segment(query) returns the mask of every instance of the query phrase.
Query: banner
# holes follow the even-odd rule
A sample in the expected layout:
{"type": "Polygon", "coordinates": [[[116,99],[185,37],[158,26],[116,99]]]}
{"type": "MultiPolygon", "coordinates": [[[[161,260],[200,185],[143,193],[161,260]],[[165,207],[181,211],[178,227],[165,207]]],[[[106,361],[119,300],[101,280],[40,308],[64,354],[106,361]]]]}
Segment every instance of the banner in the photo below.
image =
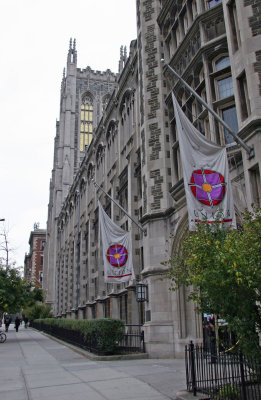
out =
{"type": "Polygon", "coordinates": [[[227,159],[226,148],[209,141],[196,129],[186,116],[179,105],[175,97],[172,92],[172,97],[177,127],[180,151],[186,197],[189,219],[189,229],[192,231],[196,230],[196,224],[199,222],[213,223],[218,217],[219,222],[231,227],[236,228],[236,223],[232,193],[227,159]]]}
{"type": "Polygon", "coordinates": [[[121,283],[135,278],[133,268],[131,239],[130,232],[126,232],[113,222],[104,210],[100,202],[98,200],[99,212],[99,217],[103,249],[104,271],[104,281],[107,283],[121,283]]]}

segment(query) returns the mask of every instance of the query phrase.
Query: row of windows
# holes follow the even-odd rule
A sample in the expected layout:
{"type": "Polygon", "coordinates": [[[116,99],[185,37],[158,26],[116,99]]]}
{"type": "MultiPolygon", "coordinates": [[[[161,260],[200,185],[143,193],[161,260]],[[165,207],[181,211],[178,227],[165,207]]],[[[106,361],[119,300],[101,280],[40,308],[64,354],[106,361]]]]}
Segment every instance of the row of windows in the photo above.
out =
{"type": "MultiPolygon", "coordinates": [[[[163,35],[165,39],[167,47],[165,48],[169,50],[169,57],[181,43],[184,37],[193,23],[198,14],[197,8],[197,4],[196,0],[188,0],[181,2],[173,3],[173,7],[170,9],[169,16],[163,27],[163,35]]],[[[208,0],[204,3],[206,4],[205,8],[210,9],[216,6],[222,2],[222,0],[208,0]]],[[[217,32],[219,32],[219,28],[217,27],[217,32]]]]}
{"type": "MultiPolygon", "coordinates": [[[[238,123],[234,97],[234,87],[230,69],[230,58],[226,55],[220,55],[219,57],[213,60],[213,72],[209,74],[210,86],[212,89],[212,101],[222,101],[219,105],[218,111],[221,117],[230,127],[236,134],[238,131],[238,123]]],[[[249,116],[251,111],[248,93],[246,74],[243,72],[237,79],[238,91],[241,109],[241,120],[243,120],[249,116]]],[[[195,99],[191,100],[190,91],[184,91],[182,95],[178,96],[182,99],[182,105],[186,105],[187,116],[193,121],[196,121],[200,113],[202,113],[204,109],[195,99]]],[[[205,101],[208,102],[206,91],[206,85],[204,73],[204,68],[203,66],[198,74],[198,86],[196,90],[205,101]]],[[[202,131],[202,126],[197,127],[205,134],[208,134],[210,137],[208,115],[204,117],[204,126],[202,131]]],[[[234,141],[234,139],[226,129],[224,129],[224,143],[228,144],[234,141]]],[[[191,87],[195,88],[196,77],[195,80],[190,83],[191,87]]],[[[217,137],[217,141],[223,144],[223,140],[217,137]]]]}

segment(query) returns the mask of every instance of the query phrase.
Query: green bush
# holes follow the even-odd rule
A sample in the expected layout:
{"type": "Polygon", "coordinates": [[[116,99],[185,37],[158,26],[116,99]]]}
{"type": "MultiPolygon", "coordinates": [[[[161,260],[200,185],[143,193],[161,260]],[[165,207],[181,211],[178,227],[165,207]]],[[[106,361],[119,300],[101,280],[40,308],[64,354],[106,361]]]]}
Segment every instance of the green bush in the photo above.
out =
{"type": "Polygon", "coordinates": [[[51,307],[52,306],[40,303],[39,303],[36,304],[23,310],[23,315],[29,319],[30,321],[41,318],[51,318],[53,315],[51,311],[51,307]]]}
{"type": "Polygon", "coordinates": [[[240,392],[239,388],[235,387],[231,384],[226,384],[219,390],[218,395],[218,399],[223,400],[240,400],[241,396],[240,397],[240,392]]]}
{"type": "Polygon", "coordinates": [[[120,320],[108,318],[101,319],[85,320],[79,320],[60,318],[62,319],[48,318],[43,319],[38,319],[33,322],[42,323],[46,325],[58,327],[80,332],[83,336],[86,341],[88,334],[95,336],[97,340],[97,344],[100,351],[107,353],[113,352],[118,342],[123,339],[124,335],[124,322],[120,320]]]}

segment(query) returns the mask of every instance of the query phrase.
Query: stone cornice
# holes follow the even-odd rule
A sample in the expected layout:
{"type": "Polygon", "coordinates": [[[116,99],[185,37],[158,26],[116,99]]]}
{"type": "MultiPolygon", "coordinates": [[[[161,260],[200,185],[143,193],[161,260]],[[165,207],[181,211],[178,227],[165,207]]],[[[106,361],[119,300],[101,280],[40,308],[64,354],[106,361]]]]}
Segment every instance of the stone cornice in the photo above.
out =
{"type": "Polygon", "coordinates": [[[248,140],[253,136],[257,134],[256,130],[259,130],[261,133],[261,118],[258,117],[249,121],[239,132],[238,135],[239,135],[241,139],[246,139],[248,140]]]}
{"type": "Polygon", "coordinates": [[[159,25],[162,24],[168,13],[170,9],[170,7],[173,3],[173,0],[167,0],[167,1],[163,7],[162,8],[157,19],[157,21],[159,25]]]}
{"type": "Polygon", "coordinates": [[[147,267],[141,271],[142,278],[144,279],[150,277],[148,276],[159,275],[167,275],[168,271],[169,271],[169,267],[166,267],[162,265],[157,265],[159,266],[155,266],[147,267]]]}
{"type": "MultiPolygon", "coordinates": [[[[217,15],[223,16],[222,7],[215,6],[215,8],[207,11],[197,16],[183,40],[181,42],[179,46],[174,53],[172,57],[169,61],[169,65],[175,68],[175,64],[181,57],[185,52],[188,47],[189,43],[194,39],[197,32],[199,32],[199,27],[200,23],[210,22],[213,18],[219,16],[217,15]]],[[[191,70],[191,66],[195,63],[197,58],[201,60],[202,53],[206,51],[210,48],[213,48],[213,46],[218,44],[226,39],[226,34],[222,34],[212,40],[207,42],[201,43],[199,50],[195,54],[195,55],[186,66],[182,72],[183,79],[187,77],[185,71],[191,70]]],[[[199,41],[201,42],[201,37],[199,41]]]]}
{"type": "Polygon", "coordinates": [[[154,212],[150,214],[145,214],[139,221],[143,224],[147,223],[151,221],[162,219],[166,219],[167,218],[175,212],[175,208],[173,207],[171,207],[167,209],[168,210],[158,212],[154,212]]]}
{"type": "Polygon", "coordinates": [[[177,201],[179,200],[185,195],[184,180],[182,177],[175,185],[171,187],[170,192],[171,195],[175,201],[177,201]]]}

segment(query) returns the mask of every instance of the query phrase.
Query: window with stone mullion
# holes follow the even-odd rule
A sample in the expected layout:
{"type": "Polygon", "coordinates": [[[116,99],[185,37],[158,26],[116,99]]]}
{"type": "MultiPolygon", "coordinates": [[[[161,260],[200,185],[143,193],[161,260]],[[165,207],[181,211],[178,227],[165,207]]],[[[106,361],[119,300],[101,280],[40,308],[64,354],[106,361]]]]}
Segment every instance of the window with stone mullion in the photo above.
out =
{"type": "Polygon", "coordinates": [[[81,116],[80,143],[80,151],[84,151],[85,147],[85,146],[89,146],[92,140],[93,126],[93,104],[92,99],[88,96],[84,98],[83,98],[81,106],[81,116]]]}
{"type": "Polygon", "coordinates": [[[222,0],[208,0],[209,6],[209,8],[212,8],[221,3],[222,3],[222,0]]]}

